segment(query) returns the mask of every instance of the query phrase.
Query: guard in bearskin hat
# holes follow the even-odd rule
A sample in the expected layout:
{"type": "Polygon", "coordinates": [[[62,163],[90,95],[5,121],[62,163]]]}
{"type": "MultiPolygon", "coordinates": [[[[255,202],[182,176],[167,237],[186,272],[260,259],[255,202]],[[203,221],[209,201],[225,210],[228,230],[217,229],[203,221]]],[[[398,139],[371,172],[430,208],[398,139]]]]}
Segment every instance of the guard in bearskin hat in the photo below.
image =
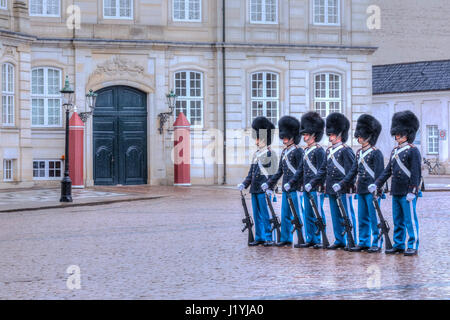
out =
{"type": "Polygon", "coordinates": [[[261,244],[265,246],[273,246],[271,225],[265,193],[261,188],[261,184],[265,183],[276,171],[277,167],[277,159],[276,155],[270,148],[273,138],[275,127],[266,117],[256,117],[252,123],[252,134],[258,149],[254,154],[248,175],[242,183],[237,186],[240,191],[244,190],[250,186],[253,214],[255,226],[255,241],[249,243],[250,246],[256,246],[261,244]]]}
{"type": "MultiPolygon", "coordinates": [[[[348,138],[348,133],[350,126],[349,120],[342,113],[331,113],[326,119],[326,133],[332,145],[326,151],[326,159],[322,164],[314,178],[310,182],[305,185],[305,190],[309,192],[318,185],[325,183],[326,187],[325,191],[329,199],[332,220],[335,239],[335,243],[326,248],[332,250],[346,247],[346,240],[343,235],[344,233],[344,222],[338,207],[337,198],[337,194],[331,186],[341,181],[347,174],[350,170],[355,159],[355,155],[352,149],[348,146],[344,144],[348,138]]],[[[354,181],[350,181],[347,185],[343,186],[339,192],[347,217],[351,217],[353,228],[353,237],[356,238],[356,221],[352,203],[351,191],[354,181]]]]}
{"type": "MultiPolygon", "coordinates": [[[[325,157],[325,151],[318,143],[322,139],[324,132],[325,122],[319,114],[315,112],[308,112],[302,116],[300,134],[303,134],[303,139],[307,146],[304,150],[303,165],[299,167],[294,176],[289,182],[284,185],[285,190],[289,191],[292,185],[295,185],[299,182],[303,186],[309,183],[317,173],[325,157]]],[[[304,204],[304,214],[306,241],[305,247],[315,246],[313,248],[322,248],[320,232],[317,232],[316,219],[313,210],[309,201],[307,201],[308,196],[304,190],[303,194],[304,204]]],[[[323,209],[324,195],[322,190],[323,186],[319,188],[313,188],[309,193],[314,197],[315,203],[319,203],[320,212],[325,226],[325,215],[323,209]]]]}
{"type": "MultiPolygon", "coordinates": [[[[283,185],[292,179],[298,168],[302,163],[303,153],[303,149],[297,146],[300,141],[300,122],[295,118],[291,116],[284,116],[278,121],[279,133],[279,138],[282,140],[285,147],[282,152],[278,167],[278,171],[265,183],[261,185],[262,189],[269,192],[272,192],[279,179],[283,176],[283,185]]],[[[289,191],[283,188],[281,211],[281,236],[277,246],[291,246],[293,241],[293,236],[291,232],[293,215],[287,201],[288,193],[294,204],[296,212],[299,213],[299,196],[297,192],[300,187],[300,183],[298,183],[293,185],[289,191]]]]}
{"type": "Polygon", "coordinates": [[[368,187],[380,176],[384,169],[384,160],[382,152],[374,147],[381,132],[382,127],[379,121],[372,116],[367,114],[363,114],[358,118],[354,136],[362,146],[357,152],[355,160],[352,167],[345,177],[339,182],[333,185],[334,191],[338,192],[345,186],[351,184],[357,175],[356,189],[358,201],[358,226],[359,240],[358,245],[350,249],[350,251],[367,251],[371,253],[380,251],[382,246],[382,238],[378,226],[379,223],[373,202],[373,194],[369,192],[368,187]],[[371,239],[371,232],[372,234],[372,242],[371,239]]]}
{"type": "Polygon", "coordinates": [[[388,178],[392,176],[391,183],[392,206],[394,225],[394,244],[392,250],[386,250],[385,254],[403,253],[407,256],[416,255],[418,250],[419,242],[419,229],[416,211],[416,203],[420,188],[421,174],[421,155],[419,149],[412,144],[420,125],[417,117],[410,111],[402,111],[394,114],[392,119],[391,134],[395,139],[398,144],[392,151],[389,162],[380,177],[372,184],[368,188],[370,192],[374,192],[382,187],[388,178]],[[407,249],[405,252],[405,245],[406,231],[409,236],[407,243],[407,249]]]}

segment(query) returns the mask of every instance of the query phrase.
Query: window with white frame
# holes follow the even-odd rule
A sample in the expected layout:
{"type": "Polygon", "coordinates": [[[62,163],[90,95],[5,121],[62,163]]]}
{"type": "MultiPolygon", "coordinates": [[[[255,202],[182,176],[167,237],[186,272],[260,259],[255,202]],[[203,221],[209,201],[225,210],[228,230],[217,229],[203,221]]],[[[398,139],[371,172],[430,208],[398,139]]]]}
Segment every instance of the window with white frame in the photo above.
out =
{"type": "Polygon", "coordinates": [[[342,112],[341,83],[341,76],[337,74],[331,73],[322,73],[314,75],[314,104],[316,112],[322,116],[320,117],[325,117],[334,112],[342,112]]]}
{"type": "Polygon", "coordinates": [[[38,180],[44,180],[61,179],[63,172],[62,168],[63,164],[61,160],[33,160],[33,179],[38,180]]]}
{"type": "Polygon", "coordinates": [[[278,74],[271,72],[256,72],[251,74],[251,120],[259,116],[266,116],[271,122],[275,124],[278,122],[279,110],[279,89],[278,74]]]}
{"type": "Polygon", "coordinates": [[[428,154],[439,154],[439,133],[438,126],[436,125],[429,125],[431,126],[427,126],[428,140],[428,154]]]}
{"type": "Polygon", "coordinates": [[[176,72],[174,76],[175,84],[175,93],[177,96],[175,111],[175,117],[177,117],[180,112],[183,112],[192,127],[203,127],[203,78],[201,72],[191,71],[183,71],[179,72],[176,72]]]}
{"type": "Polygon", "coordinates": [[[59,17],[60,15],[60,0],[30,0],[29,5],[30,15],[35,16],[54,16],[59,17]]]}
{"type": "Polygon", "coordinates": [[[249,0],[250,22],[253,23],[277,23],[278,4],[278,0],[249,0]]]}
{"type": "Polygon", "coordinates": [[[314,24],[333,25],[339,25],[340,0],[313,0],[313,18],[314,24]]]}
{"type": "Polygon", "coordinates": [[[13,160],[9,159],[4,159],[3,162],[3,180],[6,181],[13,181],[13,160]]]}
{"type": "Polygon", "coordinates": [[[103,12],[104,18],[117,19],[133,19],[133,0],[103,0],[103,12]]]}
{"type": "Polygon", "coordinates": [[[3,63],[2,66],[2,121],[3,125],[10,126],[14,126],[14,66],[9,63],[3,63]]]}
{"type": "Polygon", "coordinates": [[[6,11],[7,7],[7,0],[0,0],[0,9],[5,9],[6,11]]]}
{"type": "Polygon", "coordinates": [[[173,21],[195,21],[197,22],[201,21],[201,0],[173,0],[173,21]]]}
{"type": "Polygon", "coordinates": [[[32,68],[31,90],[32,110],[32,126],[45,126],[54,127],[61,126],[61,92],[60,94],[61,86],[61,70],[48,67],[32,68]]]}

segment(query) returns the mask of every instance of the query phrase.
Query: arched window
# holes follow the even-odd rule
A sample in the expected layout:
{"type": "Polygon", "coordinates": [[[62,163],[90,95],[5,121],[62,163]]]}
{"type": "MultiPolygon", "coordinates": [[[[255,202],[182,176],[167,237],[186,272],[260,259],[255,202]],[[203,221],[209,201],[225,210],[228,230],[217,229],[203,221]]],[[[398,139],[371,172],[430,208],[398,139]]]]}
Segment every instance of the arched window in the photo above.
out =
{"type": "Polygon", "coordinates": [[[251,74],[251,120],[259,116],[265,116],[276,125],[278,121],[279,111],[279,77],[277,73],[269,72],[256,72],[251,74]]]}
{"type": "Polygon", "coordinates": [[[59,17],[60,15],[60,0],[29,0],[30,15],[35,16],[55,16],[59,17]]]}
{"type": "Polygon", "coordinates": [[[4,63],[2,66],[2,121],[3,125],[14,126],[14,66],[9,63],[4,63]]]}
{"type": "Polygon", "coordinates": [[[314,76],[314,103],[315,109],[322,117],[326,117],[329,114],[335,112],[342,112],[341,76],[339,74],[331,73],[321,73],[314,76]]]}
{"type": "Polygon", "coordinates": [[[340,0],[313,0],[313,20],[314,24],[333,25],[339,25],[340,0]]]}
{"type": "Polygon", "coordinates": [[[174,74],[175,93],[177,97],[175,112],[175,117],[177,117],[180,112],[184,113],[192,127],[203,127],[203,105],[204,101],[203,94],[203,76],[201,72],[191,71],[181,71],[174,74]]]}
{"type": "Polygon", "coordinates": [[[52,126],[54,127],[61,126],[61,95],[60,91],[62,86],[61,75],[61,70],[49,67],[40,67],[32,69],[31,88],[32,112],[32,126],[52,126]]]}

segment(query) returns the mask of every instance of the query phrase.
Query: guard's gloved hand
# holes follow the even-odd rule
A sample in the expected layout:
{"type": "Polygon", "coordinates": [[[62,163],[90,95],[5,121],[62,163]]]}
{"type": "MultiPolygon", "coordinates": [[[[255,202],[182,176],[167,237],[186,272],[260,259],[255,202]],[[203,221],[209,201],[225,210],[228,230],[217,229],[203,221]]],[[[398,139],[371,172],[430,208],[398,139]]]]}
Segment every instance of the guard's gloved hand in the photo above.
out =
{"type": "Polygon", "coordinates": [[[304,187],[307,192],[310,192],[312,189],[312,185],[309,183],[304,186],[306,187],[304,187]]]}
{"type": "Polygon", "coordinates": [[[416,195],[412,193],[408,193],[406,197],[406,199],[409,203],[410,202],[416,198],[416,195]]]}
{"type": "Polygon", "coordinates": [[[333,189],[336,193],[340,191],[341,189],[341,188],[340,184],[336,183],[332,186],[333,189]]]}
{"type": "Polygon", "coordinates": [[[237,188],[241,191],[243,191],[245,188],[245,186],[241,183],[237,185],[237,188]]]}
{"type": "Polygon", "coordinates": [[[261,189],[264,191],[266,191],[269,187],[267,183],[263,183],[262,185],[261,183],[261,189]]]}
{"type": "Polygon", "coordinates": [[[287,184],[284,184],[284,188],[287,192],[288,191],[292,188],[291,187],[289,183],[285,183],[287,184]]]}
{"type": "Polygon", "coordinates": [[[370,193],[373,193],[377,190],[377,186],[374,184],[372,184],[368,186],[368,189],[370,193]]]}
{"type": "Polygon", "coordinates": [[[267,195],[268,194],[270,196],[272,196],[274,192],[274,191],[270,189],[266,189],[265,191],[267,195]]]}

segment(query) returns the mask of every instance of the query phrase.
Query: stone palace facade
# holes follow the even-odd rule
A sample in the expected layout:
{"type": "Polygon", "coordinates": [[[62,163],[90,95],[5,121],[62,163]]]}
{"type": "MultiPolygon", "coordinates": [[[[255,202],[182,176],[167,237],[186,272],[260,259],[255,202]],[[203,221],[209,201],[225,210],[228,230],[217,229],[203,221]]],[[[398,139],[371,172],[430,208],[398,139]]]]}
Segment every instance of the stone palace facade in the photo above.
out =
{"type": "Polygon", "coordinates": [[[2,75],[0,85],[2,89],[0,135],[0,188],[25,187],[42,184],[58,185],[62,176],[65,132],[60,90],[67,75],[75,92],[75,102],[78,112],[85,112],[85,94],[91,89],[99,94],[94,114],[85,122],[84,161],[84,185],[105,184],[134,184],[169,185],[173,183],[172,138],[173,117],[164,126],[164,132],[160,134],[158,113],[167,112],[166,94],[173,89],[178,96],[175,112],[183,111],[191,123],[192,151],[191,175],[193,184],[236,184],[247,173],[250,156],[254,149],[250,131],[252,119],[263,114],[276,122],[283,114],[299,117],[309,110],[317,110],[324,116],[335,111],[344,113],[352,122],[352,134],[359,114],[371,112],[372,96],[372,55],[377,49],[371,45],[366,11],[370,4],[369,0],[209,0],[20,0],[0,0],[0,62],[2,75]]]}

